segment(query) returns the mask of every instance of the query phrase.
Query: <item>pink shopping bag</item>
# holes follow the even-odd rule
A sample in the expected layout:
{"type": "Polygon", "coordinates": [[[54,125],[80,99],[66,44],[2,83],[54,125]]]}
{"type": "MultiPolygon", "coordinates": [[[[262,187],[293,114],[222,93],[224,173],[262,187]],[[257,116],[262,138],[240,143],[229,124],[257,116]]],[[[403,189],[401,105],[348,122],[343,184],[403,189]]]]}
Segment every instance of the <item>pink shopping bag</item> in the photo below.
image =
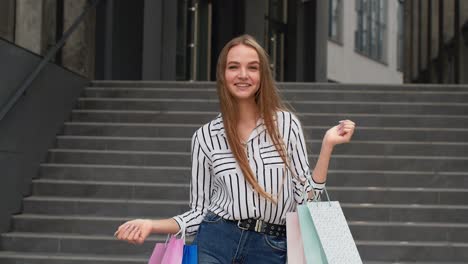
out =
{"type": "Polygon", "coordinates": [[[182,263],[183,253],[183,249],[185,242],[185,238],[181,238],[179,239],[175,237],[177,236],[172,236],[169,241],[166,248],[161,264],[180,264],[182,263]]]}
{"type": "Polygon", "coordinates": [[[155,247],[151,256],[149,260],[148,264],[161,264],[166,250],[166,244],[164,243],[156,243],[155,247]]]}
{"type": "Polygon", "coordinates": [[[174,235],[170,237],[169,242],[163,243],[157,243],[149,260],[148,264],[181,264],[183,256],[184,238],[179,239],[174,235]]]}
{"type": "Polygon", "coordinates": [[[286,222],[287,244],[287,259],[288,263],[301,264],[305,264],[306,262],[304,253],[303,242],[300,229],[298,213],[296,212],[290,212],[286,214],[286,222]]]}

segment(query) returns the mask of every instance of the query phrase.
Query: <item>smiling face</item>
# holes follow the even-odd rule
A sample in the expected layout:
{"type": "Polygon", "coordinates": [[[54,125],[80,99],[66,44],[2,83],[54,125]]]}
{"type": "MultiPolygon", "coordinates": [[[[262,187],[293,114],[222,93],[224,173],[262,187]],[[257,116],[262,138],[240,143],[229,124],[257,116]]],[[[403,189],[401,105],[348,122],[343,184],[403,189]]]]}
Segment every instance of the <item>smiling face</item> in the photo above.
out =
{"type": "Polygon", "coordinates": [[[251,47],[241,44],[234,46],[228,51],[225,72],[225,78],[226,86],[232,96],[238,100],[255,100],[255,95],[259,88],[260,84],[260,59],[255,49],[251,47]]]}

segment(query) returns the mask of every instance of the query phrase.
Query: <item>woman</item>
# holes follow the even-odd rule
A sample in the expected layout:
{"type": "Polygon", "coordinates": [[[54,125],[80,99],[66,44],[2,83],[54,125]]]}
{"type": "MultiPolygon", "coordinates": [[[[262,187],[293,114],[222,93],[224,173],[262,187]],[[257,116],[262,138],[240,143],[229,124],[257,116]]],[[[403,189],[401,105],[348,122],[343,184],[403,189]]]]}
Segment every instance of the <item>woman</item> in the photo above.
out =
{"type": "Polygon", "coordinates": [[[200,263],[286,263],[285,217],[287,212],[295,211],[297,205],[303,202],[303,193],[307,191],[310,197],[320,192],[325,184],[330,157],[334,146],[338,144],[349,142],[356,126],[352,121],[344,120],[327,131],[323,139],[320,155],[313,171],[311,185],[306,179],[311,177],[307,157],[304,137],[300,123],[296,116],[286,110],[277,92],[270,68],[267,54],[251,36],[244,35],[231,40],[223,49],[219,57],[217,68],[217,89],[222,113],[216,118],[196,131],[192,139],[192,173],[190,211],[169,219],[159,220],[138,219],[127,222],[120,226],[116,232],[116,238],[140,245],[150,233],[175,234],[182,228],[189,234],[197,234],[194,242],[198,245],[200,263]]]}

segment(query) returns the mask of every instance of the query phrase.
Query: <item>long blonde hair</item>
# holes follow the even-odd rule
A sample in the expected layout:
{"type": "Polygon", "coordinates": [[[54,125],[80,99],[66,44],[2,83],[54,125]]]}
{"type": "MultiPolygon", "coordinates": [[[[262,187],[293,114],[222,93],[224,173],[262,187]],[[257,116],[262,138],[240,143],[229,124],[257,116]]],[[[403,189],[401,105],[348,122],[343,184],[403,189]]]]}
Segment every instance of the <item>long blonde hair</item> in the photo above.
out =
{"type": "Polygon", "coordinates": [[[260,114],[263,119],[268,134],[286,166],[289,167],[286,148],[277,127],[276,120],[276,112],[287,110],[280,97],[270,68],[268,55],[264,49],[258,44],[252,36],[248,35],[242,35],[233,39],[226,44],[219,55],[216,73],[217,81],[217,89],[224,126],[230,148],[234,156],[240,167],[243,174],[247,181],[252,187],[256,191],[263,197],[276,203],[272,196],[263,189],[256,180],[256,178],[250,166],[237,129],[238,125],[238,106],[235,99],[226,87],[225,74],[228,53],[232,47],[239,45],[244,45],[255,49],[259,57],[260,69],[260,81],[259,88],[255,96],[255,100],[260,114]]]}

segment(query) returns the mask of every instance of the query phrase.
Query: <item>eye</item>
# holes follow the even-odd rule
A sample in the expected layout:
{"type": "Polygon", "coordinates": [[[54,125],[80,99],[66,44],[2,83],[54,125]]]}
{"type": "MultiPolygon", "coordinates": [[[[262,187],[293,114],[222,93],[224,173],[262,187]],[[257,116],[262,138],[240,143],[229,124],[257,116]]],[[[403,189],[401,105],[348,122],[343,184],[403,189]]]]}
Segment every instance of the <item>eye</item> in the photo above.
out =
{"type": "Polygon", "coordinates": [[[227,67],[229,68],[227,69],[232,69],[230,70],[234,69],[237,69],[237,66],[235,65],[231,65],[227,67]]]}
{"type": "Polygon", "coordinates": [[[258,66],[250,66],[249,69],[252,70],[256,70],[254,71],[258,70],[258,66]]]}

